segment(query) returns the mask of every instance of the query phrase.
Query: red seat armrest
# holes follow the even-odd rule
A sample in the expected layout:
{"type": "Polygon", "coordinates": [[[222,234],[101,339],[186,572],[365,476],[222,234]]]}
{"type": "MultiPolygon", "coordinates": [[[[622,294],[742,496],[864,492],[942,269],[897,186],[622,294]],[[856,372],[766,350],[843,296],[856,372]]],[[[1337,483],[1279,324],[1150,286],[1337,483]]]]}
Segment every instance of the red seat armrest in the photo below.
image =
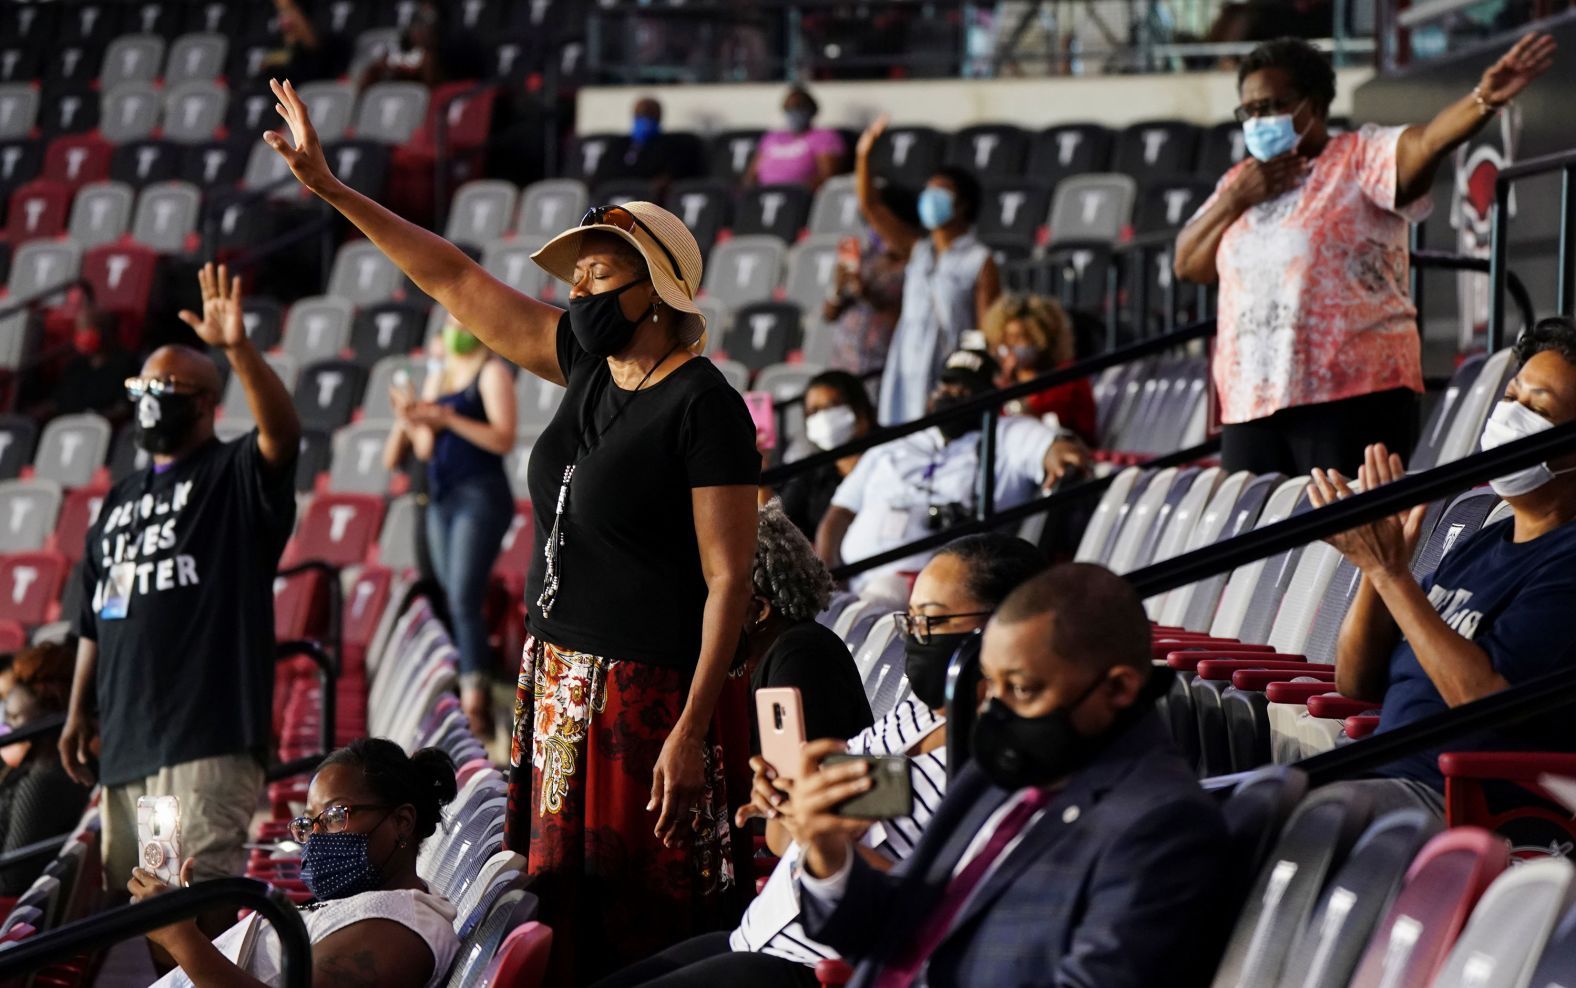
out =
{"type": "Polygon", "coordinates": [[[1576,754],[1540,752],[1453,752],[1439,755],[1439,767],[1444,776],[1458,778],[1535,781],[1545,773],[1571,777],[1576,776],[1576,754]]]}
{"type": "Polygon", "coordinates": [[[1355,740],[1370,736],[1377,728],[1381,719],[1375,714],[1360,714],[1347,717],[1344,722],[1344,732],[1348,738],[1355,740]]]}
{"type": "Polygon", "coordinates": [[[1311,697],[1307,701],[1308,711],[1313,717],[1333,719],[1343,719],[1361,714],[1374,712],[1377,708],[1373,702],[1336,695],[1320,695],[1311,697]]]}
{"type": "Polygon", "coordinates": [[[1306,704],[1310,697],[1334,691],[1334,684],[1325,682],[1307,683],[1278,682],[1267,685],[1265,692],[1268,701],[1272,703],[1306,704]]]}
{"type": "Polygon", "coordinates": [[[1174,669],[1195,670],[1200,662],[1213,659],[1224,660],[1241,659],[1267,663],[1278,662],[1305,663],[1305,656],[1269,651],[1260,652],[1235,649],[1184,649],[1170,651],[1163,656],[1164,661],[1174,669]]]}
{"type": "MultiPolygon", "coordinates": [[[[1259,668],[1240,668],[1231,674],[1232,687],[1242,691],[1263,692],[1270,683],[1286,682],[1288,670],[1280,668],[1259,668]]],[[[1334,683],[1334,671],[1316,667],[1310,663],[1309,668],[1292,670],[1297,677],[1309,677],[1334,683]]]]}
{"type": "Polygon", "coordinates": [[[1247,669],[1277,670],[1287,674],[1279,678],[1284,679],[1293,678],[1305,671],[1325,671],[1326,667],[1318,666],[1296,658],[1284,659],[1210,658],[1197,663],[1195,671],[1200,678],[1214,680],[1229,680],[1235,671],[1247,669]]]}
{"type": "Polygon", "coordinates": [[[816,966],[815,971],[817,979],[824,988],[840,988],[853,979],[853,968],[847,962],[837,959],[821,960],[816,966]]]}

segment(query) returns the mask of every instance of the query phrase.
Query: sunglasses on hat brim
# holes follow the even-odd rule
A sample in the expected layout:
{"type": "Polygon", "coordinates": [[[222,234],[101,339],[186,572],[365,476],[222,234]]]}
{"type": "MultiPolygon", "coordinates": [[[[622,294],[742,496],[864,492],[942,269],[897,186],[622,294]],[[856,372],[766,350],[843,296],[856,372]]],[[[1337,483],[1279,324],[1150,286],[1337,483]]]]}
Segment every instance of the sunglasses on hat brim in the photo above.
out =
{"type": "Polygon", "coordinates": [[[623,206],[612,205],[590,207],[580,221],[580,226],[608,225],[622,230],[627,233],[633,234],[637,228],[645,233],[660,248],[670,264],[674,277],[681,282],[686,281],[675,256],[662,240],[635,214],[623,206]]]}

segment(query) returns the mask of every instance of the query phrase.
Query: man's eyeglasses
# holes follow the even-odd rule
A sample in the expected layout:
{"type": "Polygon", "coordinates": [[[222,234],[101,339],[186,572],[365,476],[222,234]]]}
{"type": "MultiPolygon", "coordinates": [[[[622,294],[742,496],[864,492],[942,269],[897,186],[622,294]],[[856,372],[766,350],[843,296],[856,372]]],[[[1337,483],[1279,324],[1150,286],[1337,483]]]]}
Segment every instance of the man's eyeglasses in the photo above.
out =
{"type": "Polygon", "coordinates": [[[175,394],[201,394],[205,389],[199,385],[172,378],[155,378],[133,377],[125,379],[124,386],[130,400],[137,401],[146,395],[157,397],[175,394]]]}
{"type": "Polygon", "coordinates": [[[315,816],[302,815],[292,819],[288,825],[289,834],[296,842],[304,844],[313,833],[335,834],[345,832],[353,813],[367,810],[390,809],[385,804],[349,804],[337,803],[329,806],[315,816]]]}
{"type": "Polygon", "coordinates": [[[1305,102],[1299,96],[1279,100],[1271,99],[1255,101],[1238,106],[1233,113],[1236,123],[1245,123],[1248,119],[1294,113],[1305,102]]]}
{"type": "Polygon", "coordinates": [[[663,252],[669,262],[674,275],[679,281],[684,282],[684,275],[673,253],[651,229],[631,211],[622,206],[614,205],[604,205],[591,208],[582,216],[580,226],[601,225],[610,225],[629,233],[633,234],[637,228],[645,233],[663,252]]]}
{"type": "Polygon", "coordinates": [[[935,631],[935,626],[957,619],[991,616],[992,611],[967,612],[935,615],[923,614],[916,615],[905,611],[898,611],[891,616],[900,634],[920,644],[928,644],[934,634],[943,633],[935,631]]]}

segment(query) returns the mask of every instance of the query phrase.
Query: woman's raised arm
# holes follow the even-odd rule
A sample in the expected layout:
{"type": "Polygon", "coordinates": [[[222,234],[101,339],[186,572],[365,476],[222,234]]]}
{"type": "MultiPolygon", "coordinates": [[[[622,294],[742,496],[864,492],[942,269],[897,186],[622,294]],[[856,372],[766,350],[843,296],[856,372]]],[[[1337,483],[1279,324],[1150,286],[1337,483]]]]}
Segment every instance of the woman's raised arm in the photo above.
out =
{"type": "Polygon", "coordinates": [[[309,190],[340,212],[425,292],[500,355],[541,378],[560,385],[565,383],[557,357],[556,330],[563,311],[511,289],[447,240],[404,219],[340,182],[329,168],[305,104],[288,81],[270,83],[279,102],[276,108],[289,126],[290,137],[271,130],[263,138],[286,161],[295,177],[309,190]]]}

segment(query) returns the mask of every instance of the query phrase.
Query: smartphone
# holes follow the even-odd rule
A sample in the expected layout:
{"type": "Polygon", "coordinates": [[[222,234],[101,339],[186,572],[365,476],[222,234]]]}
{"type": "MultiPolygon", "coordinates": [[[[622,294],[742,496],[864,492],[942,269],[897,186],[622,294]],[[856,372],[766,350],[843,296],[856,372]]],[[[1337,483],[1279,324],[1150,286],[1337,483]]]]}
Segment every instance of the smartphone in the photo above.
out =
{"type": "Polygon", "coordinates": [[[907,756],[879,756],[839,754],[826,757],[821,763],[824,768],[856,760],[868,763],[872,788],[842,803],[835,810],[836,815],[858,819],[881,820],[912,815],[913,799],[907,756]]]}
{"type": "Polygon", "coordinates": [[[857,237],[843,237],[838,243],[837,254],[837,260],[840,267],[851,274],[857,274],[860,269],[862,258],[861,244],[857,237]]]}
{"type": "Polygon", "coordinates": [[[167,884],[174,886],[179,884],[181,866],[180,807],[176,796],[142,796],[137,803],[138,836],[140,866],[167,884]]]}
{"type": "Polygon", "coordinates": [[[759,449],[768,451],[776,448],[778,438],[776,419],[773,400],[770,392],[758,391],[751,391],[743,394],[756,428],[759,449]]]}
{"type": "Polygon", "coordinates": [[[800,774],[802,763],[802,750],[806,740],[801,699],[798,689],[793,687],[760,688],[755,695],[757,722],[762,756],[776,771],[780,778],[795,779],[800,774]]]}

